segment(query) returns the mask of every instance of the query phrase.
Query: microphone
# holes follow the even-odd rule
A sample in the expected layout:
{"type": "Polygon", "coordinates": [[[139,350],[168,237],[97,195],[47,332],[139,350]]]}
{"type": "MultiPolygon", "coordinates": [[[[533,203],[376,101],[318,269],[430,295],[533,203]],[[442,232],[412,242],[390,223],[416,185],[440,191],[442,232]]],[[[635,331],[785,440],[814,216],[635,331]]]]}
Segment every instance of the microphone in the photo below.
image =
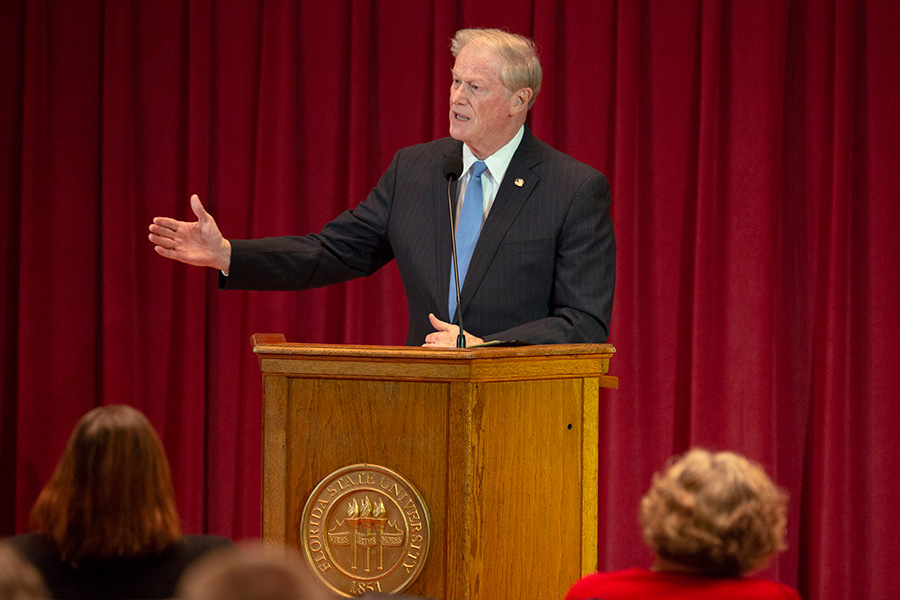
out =
{"type": "MultiPolygon", "coordinates": [[[[452,248],[452,257],[456,292],[459,332],[457,340],[457,348],[465,348],[466,344],[465,340],[460,299],[460,289],[455,228],[455,217],[453,209],[451,193],[451,186],[454,181],[458,180],[463,170],[463,165],[461,157],[455,154],[447,157],[443,166],[443,174],[448,183],[447,189],[448,205],[450,221],[450,228],[452,248]]],[[[453,315],[449,315],[452,321],[453,315]]]]}
{"type": "Polygon", "coordinates": [[[461,157],[457,155],[451,155],[446,158],[443,167],[443,173],[445,178],[452,181],[458,179],[462,173],[463,169],[463,163],[461,157]]]}

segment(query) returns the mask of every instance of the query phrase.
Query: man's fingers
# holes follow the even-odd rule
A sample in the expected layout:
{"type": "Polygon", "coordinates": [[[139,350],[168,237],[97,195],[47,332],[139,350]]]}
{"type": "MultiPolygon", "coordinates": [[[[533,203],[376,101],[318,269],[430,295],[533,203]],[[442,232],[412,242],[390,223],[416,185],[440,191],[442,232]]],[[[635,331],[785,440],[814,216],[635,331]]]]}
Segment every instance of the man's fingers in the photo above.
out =
{"type": "Polygon", "coordinates": [[[154,246],[154,250],[160,255],[167,258],[174,259],[178,258],[175,251],[166,248],[159,245],[154,246]]]}
{"type": "Polygon", "coordinates": [[[451,324],[443,321],[437,318],[433,313],[429,313],[428,317],[432,326],[439,331],[445,331],[450,330],[451,324]]]}
{"type": "Polygon", "coordinates": [[[445,332],[438,331],[427,335],[423,346],[436,346],[447,347],[455,345],[455,337],[450,335],[445,332]]]}
{"type": "Polygon", "coordinates": [[[210,218],[208,213],[204,208],[197,194],[193,194],[191,197],[190,202],[192,210],[199,220],[207,220],[210,218]]]}
{"type": "Polygon", "coordinates": [[[177,220],[167,217],[154,217],[149,229],[155,233],[156,233],[165,235],[168,231],[162,231],[161,229],[169,230],[173,232],[177,231],[179,224],[177,220]]]}
{"type": "Polygon", "coordinates": [[[168,237],[162,236],[152,233],[148,237],[151,242],[157,246],[165,248],[174,248],[176,244],[174,240],[168,237]]]}

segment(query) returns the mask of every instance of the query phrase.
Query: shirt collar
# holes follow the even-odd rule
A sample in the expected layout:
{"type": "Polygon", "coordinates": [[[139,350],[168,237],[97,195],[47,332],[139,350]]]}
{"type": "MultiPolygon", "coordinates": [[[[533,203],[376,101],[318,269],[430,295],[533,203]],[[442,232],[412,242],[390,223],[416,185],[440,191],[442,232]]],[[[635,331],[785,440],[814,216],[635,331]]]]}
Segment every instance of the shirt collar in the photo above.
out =
{"type": "MultiPolygon", "coordinates": [[[[524,126],[523,124],[513,138],[505,145],[484,160],[487,166],[487,172],[498,185],[501,182],[518,147],[524,135],[524,126]]],[[[463,144],[463,152],[462,157],[463,161],[464,173],[468,173],[472,165],[479,160],[472,152],[466,144],[463,144]]]]}

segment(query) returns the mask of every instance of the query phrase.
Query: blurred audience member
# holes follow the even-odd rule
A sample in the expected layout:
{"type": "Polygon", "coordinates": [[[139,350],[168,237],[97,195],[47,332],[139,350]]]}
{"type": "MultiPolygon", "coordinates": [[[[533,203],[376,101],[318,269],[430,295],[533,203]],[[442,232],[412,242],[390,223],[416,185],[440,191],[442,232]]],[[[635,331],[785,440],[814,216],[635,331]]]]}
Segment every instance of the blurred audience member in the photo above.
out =
{"type": "Polygon", "coordinates": [[[639,598],[657,598],[693,600],[763,600],[776,599],[799,600],[798,592],[783,584],[747,575],[767,567],[772,557],[785,548],[787,494],[773,483],[760,466],[735,453],[693,449],[669,466],[665,472],[655,475],[650,489],[641,501],[640,516],[644,540],[657,556],[651,569],[636,568],[586,576],[569,590],[565,600],[576,600],[602,598],[606,600],[631,600],[639,598]]]}
{"type": "Polygon", "coordinates": [[[0,600],[49,600],[50,596],[40,575],[35,568],[27,562],[8,544],[0,542],[0,600]]]}
{"type": "Polygon", "coordinates": [[[156,599],[173,597],[180,575],[192,561],[213,548],[232,544],[229,540],[215,536],[182,536],[176,509],[169,465],[159,438],[149,421],[139,410],[123,405],[98,407],[84,415],[77,423],[53,475],[41,492],[31,512],[32,533],[9,538],[8,542],[39,570],[53,598],[102,600],[156,599]]]}
{"type": "Polygon", "coordinates": [[[430,597],[405,595],[377,592],[370,592],[358,597],[361,600],[435,600],[430,597]]]}
{"type": "Polygon", "coordinates": [[[178,598],[185,600],[327,600],[338,597],[326,592],[323,584],[316,580],[299,554],[293,549],[271,546],[251,545],[223,549],[209,554],[200,560],[187,571],[178,587],[178,598]]]}

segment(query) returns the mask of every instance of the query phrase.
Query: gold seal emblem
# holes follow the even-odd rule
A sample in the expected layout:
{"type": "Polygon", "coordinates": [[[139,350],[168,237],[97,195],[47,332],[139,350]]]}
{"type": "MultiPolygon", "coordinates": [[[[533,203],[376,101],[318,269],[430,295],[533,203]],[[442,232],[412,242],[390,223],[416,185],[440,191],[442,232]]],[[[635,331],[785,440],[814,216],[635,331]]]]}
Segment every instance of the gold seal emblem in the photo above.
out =
{"type": "Polygon", "coordinates": [[[319,578],[329,589],[348,598],[370,592],[396,593],[405,590],[422,571],[427,556],[431,535],[430,517],[422,497],[412,484],[399,474],[385,467],[368,464],[358,464],[342,468],[325,477],[311,493],[304,507],[299,540],[305,555],[319,578]]]}

